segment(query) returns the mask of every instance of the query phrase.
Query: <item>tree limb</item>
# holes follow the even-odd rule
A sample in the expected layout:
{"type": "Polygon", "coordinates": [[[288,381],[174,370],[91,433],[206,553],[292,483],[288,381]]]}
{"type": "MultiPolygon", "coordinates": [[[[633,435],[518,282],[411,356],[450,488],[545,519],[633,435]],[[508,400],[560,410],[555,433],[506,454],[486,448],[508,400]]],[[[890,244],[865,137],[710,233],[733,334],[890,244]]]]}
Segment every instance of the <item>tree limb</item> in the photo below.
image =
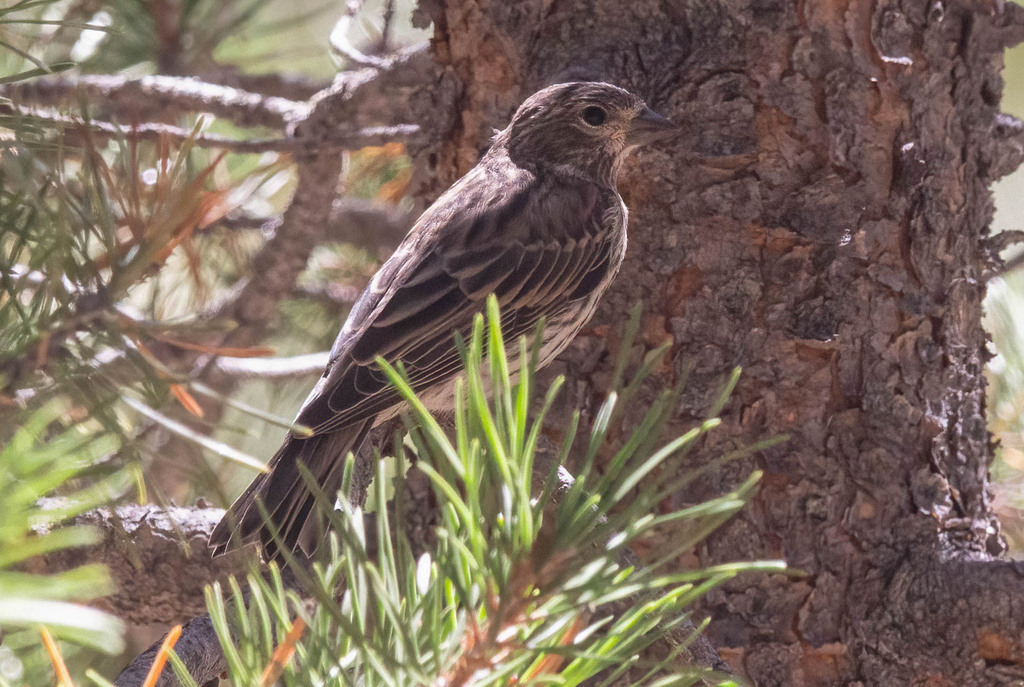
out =
{"type": "Polygon", "coordinates": [[[241,90],[267,97],[276,97],[304,103],[315,94],[330,85],[330,80],[318,79],[299,73],[275,73],[253,74],[246,73],[231,65],[218,65],[213,70],[201,72],[194,76],[200,81],[241,90]]]}
{"type": "Polygon", "coordinates": [[[181,127],[168,124],[148,122],[127,126],[96,120],[89,120],[42,109],[10,109],[8,114],[23,117],[27,120],[69,128],[64,131],[64,141],[73,145],[77,143],[75,133],[84,129],[103,137],[122,137],[148,141],[169,140],[178,144],[189,142],[200,147],[225,149],[237,153],[290,152],[309,153],[337,148],[356,148],[406,139],[418,131],[418,126],[409,124],[369,127],[354,131],[336,130],[323,140],[314,141],[283,137],[237,139],[216,134],[200,133],[181,127]]]}
{"type": "Polygon", "coordinates": [[[108,114],[126,122],[133,122],[160,119],[196,112],[208,112],[243,127],[262,126],[281,130],[290,121],[307,113],[309,108],[305,102],[255,93],[232,87],[204,82],[192,77],[157,75],[134,78],[116,75],[59,75],[0,85],[0,94],[15,102],[47,106],[70,105],[83,97],[89,102],[101,105],[108,114]]]}
{"type": "Polygon", "coordinates": [[[212,559],[207,544],[208,536],[225,511],[215,508],[160,507],[153,505],[123,505],[112,510],[105,508],[87,512],[68,524],[89,526],[97,529],[101,535],[96,545],[60,551],[32,559],[26,566],[26,571],[38,574],[50,574],[68,570],[87,563],[101,563],[107,567],[116,585],[114,593],[95,602],[96,606],[133,623],[175,623],[206,612],[202,588],[213,581],[245,572],[246,557],[238,553],[212,559]]]}
{"type": "Polygon", "coordinates": [[[449,124],[454,113],[454,91],[449,79],[442,89],[424,87],[442,81],[443,72],[429,55],[425,45],[398,53],[383,65],[339,74],[331,85],[315,94],[306,102],[262,94],[185,77],[158,75],[135,78],[111,75],[54,76],[0,85],[0,94],[18,104],[54,107],[77,103],[76,96],[92,104],[101,105],[106,116],[124,122],[144,122],[192,113],[207,112],[243,127],[261,126],[281,130],[293,124],[299,136],[311,138],[310,148],[323,144],[343,146],[345,135],[338,137],[337,132],[351,132],[384,124],[395,126],[407,121],[420,125],[427,139],[449,124]],[[429,92],[429,97],[409,98],[414,92],[420,95],[429,92]]]}

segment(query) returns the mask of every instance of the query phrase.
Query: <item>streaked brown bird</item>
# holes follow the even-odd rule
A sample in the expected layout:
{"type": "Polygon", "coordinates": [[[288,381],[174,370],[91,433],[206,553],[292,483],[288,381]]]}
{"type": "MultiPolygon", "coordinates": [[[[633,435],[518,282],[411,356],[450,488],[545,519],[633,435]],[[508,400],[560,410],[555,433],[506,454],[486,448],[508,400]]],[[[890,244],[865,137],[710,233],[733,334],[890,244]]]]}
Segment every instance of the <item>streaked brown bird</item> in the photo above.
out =
{"type": "Polygon", "coordinates": [[[533,331],[542,316],[546,322],[539,364],[546,364],[562,351],[592,315],[598,301],[619,268],[626,248],[627,210],[616,188],[616,175],[628,151],[671,130],[671,124],[632,93],[607,83],[577,82],[552,85],[527,98],[478,164],[424,212],[392,257],[378,271],[353,308],[332,349],[328,365],[295,419],[313,430],[313,437],[288,436],[269,464],[269,472],[258,476],[228,511],[211,536],[210,545],[218,555],[235,543],[258,542],[267,558],[278,557],[278,548],[255,503],[261,499],[286,548],[313,552],[321,531],[314,513],[314,500],[296,466],[302,461],[329,495],[340,490],[345,455],[359,448],[372,427],[397,416],[403,405],[375,363],[376,357],[403,362],[415,390],[432,411],[452,410],[454,379],[462,365],[453,334],[469,335],[474,316],[484,310],[487,295],[494,292],[501,307],[503,331],[510,345],[533,331]]]}

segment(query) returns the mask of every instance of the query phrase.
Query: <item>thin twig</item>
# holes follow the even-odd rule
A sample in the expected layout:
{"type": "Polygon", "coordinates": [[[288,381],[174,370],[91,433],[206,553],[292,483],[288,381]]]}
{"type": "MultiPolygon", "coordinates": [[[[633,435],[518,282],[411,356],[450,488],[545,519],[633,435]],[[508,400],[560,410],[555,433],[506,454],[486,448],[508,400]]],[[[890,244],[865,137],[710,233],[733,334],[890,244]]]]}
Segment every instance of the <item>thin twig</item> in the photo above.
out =
{"type": "Polygon", "coordinates": [[[368,55],[359,50],[349,41],[348,36],[356,17],[363,3],[359,0],[350,0],[346,4],[347,8],[345,13],[340,17],[333,28],[329,37],[329,42],[333,51],[356,65],[381,70],[389,68],[394,61],[391,59],[368,55]]]}
{"type": "Polygon", "coordinates": [[[987,239],[987,248],[994,253],[1000,253],[1015,244],[1024,243],[1024,231],[1020,230],[1004,230],[993,235],[987,239]]]}
{"type": "Polygon", "coordinates": [[[395,13],[394,8],[395,3],[394,0],[385,0],[383,15],[383,23],[381,33],[379,52],[386,54],[390,51],[392,25],[395,13]]]}

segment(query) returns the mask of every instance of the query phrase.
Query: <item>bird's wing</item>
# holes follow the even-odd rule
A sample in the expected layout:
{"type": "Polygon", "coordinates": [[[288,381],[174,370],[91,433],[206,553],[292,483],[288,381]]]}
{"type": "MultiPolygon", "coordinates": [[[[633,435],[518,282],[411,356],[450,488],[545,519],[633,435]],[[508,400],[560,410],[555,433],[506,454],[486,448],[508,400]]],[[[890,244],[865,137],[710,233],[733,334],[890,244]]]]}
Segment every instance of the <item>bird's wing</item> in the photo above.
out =
{"type": "MultiPolygon", "coordinates": [[[[449,214],[444,230],[406,254],[418,256],[414,261],[399,256],[383,268],[355,308],[335,346],[330,366],[299,414],[298,421],[320,434],[362,422],[396,404],[401,399],[374,361],[379,356],[392,363],[403,361],[414,390],[421,391],[454,376],[462,365],[454,340],[454,331],[468,338],[474,316],[484,310],[486,297],[495,292],[501,307],[503,332],[508,343],[532,332],[541,318],[555,322],[576,301],[590,294],[613,268],[613,244],[624,229],[617,196],[590,185],[561,185],[549,188],[531,186],[469,213],[459,226],[449,214]]],[[[410,234],[410,241],[423,240],[410,234]]]]}

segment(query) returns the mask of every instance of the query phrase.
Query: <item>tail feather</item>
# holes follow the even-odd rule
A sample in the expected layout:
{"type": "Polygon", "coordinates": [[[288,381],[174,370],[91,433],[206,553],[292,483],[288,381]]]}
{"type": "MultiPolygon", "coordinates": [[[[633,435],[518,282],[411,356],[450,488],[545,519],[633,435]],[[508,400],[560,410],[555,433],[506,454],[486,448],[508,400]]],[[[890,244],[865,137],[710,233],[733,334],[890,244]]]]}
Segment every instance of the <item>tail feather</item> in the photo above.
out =
{"type": "Polygon", "coordinates": [[[324,530],[315,509],[315,498],[308,488],[298,468],[299,461],[305,465],[327,495],[334,495],[342,486],[344,459],[348,452],[357,450],[368,433],[372,420],[358,425],[304,439],[289,435],[268,465],[269,471],[257,477],[227,511],[211,535],[209,543],[215,556],[250,542],[257,542],[267,560],[279,558],[281,547],[295,552],[299,547],[307,554],[312,554],[324,530]],[[277,542],[256,501],[262,503],[281,540],[277,542]]]}

